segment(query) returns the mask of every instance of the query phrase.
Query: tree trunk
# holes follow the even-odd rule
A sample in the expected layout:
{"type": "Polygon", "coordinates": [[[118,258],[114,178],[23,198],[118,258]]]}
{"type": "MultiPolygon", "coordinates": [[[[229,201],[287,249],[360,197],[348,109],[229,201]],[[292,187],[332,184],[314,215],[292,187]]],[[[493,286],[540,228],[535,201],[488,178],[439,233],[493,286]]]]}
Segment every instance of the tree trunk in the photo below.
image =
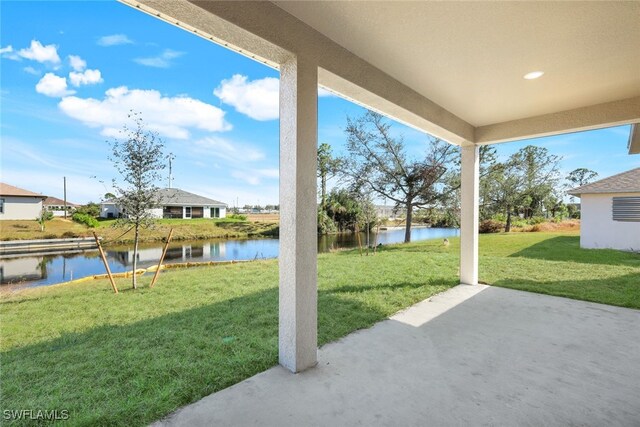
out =
{"type": "Polygon", "coordinates": [[[137,277],[136,273],[137,267],[137,256],[138,252],[139,234],[139,225],[137,224],[136,223],[135,228],[134,246],[133,259],[133,276],[132,281],[133,289],[137,289],[137,277]]]}
{"type": "Polygon", "coordinates": [[[323,173],[321,177],[321,206],[322,210],[325,210],[326,204],[326,187],[327,183],[326,174],[323,173]]]}
{"type": "Polygon", "coordinates": [[[510,206],[507,210],[507,216],[505,228],[505,232],[510,232],[511,226],[511,210],[510,206]]]}
{"type": "Polygon", "coordinates": [[[409,202],[406,205],[407,212],[406,215],[406,223],[405,236],[404,243],[409,243],[411,240],[411,236],[412,214],[412,204],[413,203],[409,202]]]}

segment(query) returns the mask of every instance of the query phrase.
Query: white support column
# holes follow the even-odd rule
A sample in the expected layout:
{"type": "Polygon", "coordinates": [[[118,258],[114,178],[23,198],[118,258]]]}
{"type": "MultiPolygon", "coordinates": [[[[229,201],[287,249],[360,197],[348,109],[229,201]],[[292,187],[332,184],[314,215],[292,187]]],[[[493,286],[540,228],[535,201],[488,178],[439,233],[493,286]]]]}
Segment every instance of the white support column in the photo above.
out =
{"type": "Polygon", "coordinates": [[[293,372],[299,372],[316,365],[317,361],[317,201],[316,178],[317,146],[317,66],[313,61],[297,58],[280,65],[280,238],[279,263],[279,363],[293,372]]]}
{"type": "Polygon", "coordinates": [[[479,150],[478,146],[472,145],[461,147],[461,220],[460,243],[460,282],[463,284],[474,285],[478,284],[478,234],[479,212],[479,150]]]}

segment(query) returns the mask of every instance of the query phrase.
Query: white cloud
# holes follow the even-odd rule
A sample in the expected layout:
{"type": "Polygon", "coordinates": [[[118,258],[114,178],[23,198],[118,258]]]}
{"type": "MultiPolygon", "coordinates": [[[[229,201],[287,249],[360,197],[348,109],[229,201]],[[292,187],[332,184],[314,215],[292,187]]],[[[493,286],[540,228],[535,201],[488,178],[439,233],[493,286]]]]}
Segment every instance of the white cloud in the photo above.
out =
{"type": "Polygon", "coordinates": [[[1,56],[8,59],[15,60],[20,60],[20,58],[14,50],[12,46],[10,45],[9,45],[3,48],[0,48],[0,56],[1,56]]]}
{"type": "Polygon", "coordinates": [[[36,75],[40,75],[41,73],[41,72],[30,66],[28,66],[23,69],[23,70],[29,74],[36,75]]]}
{"type": "Polygon", "coordinates": [[[125,35],[123,34],[114,34],[112,35],[104,36],[98,39],[97,43],[98,45],[106,47],[127,44],[131,44],[134,42],[125,35]]]}
{"type": "MultiPolygon", "coordinates": [[[[248,81],[247,76],[236,74],[230,79],[223,80],[213,93],[223,102],[234,107],[239,112],[259,121],[273,120],[279,118],[279,79],[270,77],[251,81],[248,81]]],[[[319,87],[318,92],[319,97],[333,96],[332,93],[325,89],[319,87]]]]}
{"type": "Polygon", "coordinates": [[[59,107],[65,114],[82,122],[89,127],[101,128],[101,133],[106,136],[120,136],[119,132],[123,125],[128,122],[128,115],[131,110],[142,113],[142,117],[148,129],[156,132],[165,137],[179,139],[186,139],[190,137],[189,129],[197,129],[214,132],[230,130],[231,126],[224,118],[225,112],[218,108],[187,96],[168,97],[155,90],[145,90],[131,89],[123,86],[107,90],[105,98],[101,100],[92,98],[66,97],[61,100],[59,107]]]}
{"type": "Polygon", "coordinates": [[[82,72],[86,67],[86,61],[84,61],[81,57],[74,55],[69,55],[68,59],[70,64],[74,71],[78,72],[82,72]]]}
{"type": "Polygon", "coordinates": [[[263,178],[272,179],[276,179],[279,177],[279,173],[278,169],[252,169],[250,170],[235,170],[231,171],[231,176],[236,179],[246,182],[246,183],[254,186],[261,185],[263,178]]]}
{"type": "Polygon", "coordinates": [[[267,167],[272,163],[266,158],[266,154],[259,148],[249,144],[232,141],[228,139],[215,136],[217,137],[208,137],[195,141],[190,147],[191,154],[200,162],[205,159],[214,159],[207,162],[209,168],[214,167],[219,169],[218,159],[225,169],[229,171],[229,176],[233,178],[233,182],[241,181],[247,184],[254,186],[262,185],[264,180],[277,180],[279,176],[279,172],[277,168],[267,167]]]}
{"type": "Polygon", "coordinates": [[[72,90],[68,90],[66,78],[58,76],[52,73],[48,73],[37,83],[35,88],[37,92],[50,97],[62,97],[76,93],[72,90]]]}
{"type": "Polygon", "coordinates": [[[70,72],[69,77],[71,84],[77,87],[81,85],[86,85],[95,84],[103,82],[100,71],[96,69],[94,70],[88,69],[83,72],[70,72]]]}
{"type": "Polygon", "coordinates": [[[139,58],[135,58],[134,61],[135,62],[142,65],[159,68],[169,68],[172,64],[172,60],[181,56],[184,55],[184,52],[175,51],[170,49],[165,49],[160,55],[153,57],[139,58]]]}
{"type": "Polygon", "coordinates": [[[220,84],[213,92],[222,102],[232,106],[239,112],[259,121],[263,121],[277,119],[279,115],[278,107],[279,105],[279,82],[277,78],[269,77],[249,82],[247,76],[236,74],[230,79],[223,80],[220,84]]]}
{"type": "Polygon", "coordinates": [[[261,150],[244,144],[234,143],[224,138],[216,137],[207,137],[194,142],[196,150],[198,153],[222,159],[228,162],[239,163],[252,162],[261,160],[266,156],[261,150]]]}
{"type": "Polygon", "coordinates": [[[61,60],[57,52],[57,48],[54,44],[43,46],[38,40],[32,40],[29,48],[22,49],[17,52],[18,55],[23,58],[33,60],[42,63],[48,62],[55,65],[59,64],[61,60]]]}

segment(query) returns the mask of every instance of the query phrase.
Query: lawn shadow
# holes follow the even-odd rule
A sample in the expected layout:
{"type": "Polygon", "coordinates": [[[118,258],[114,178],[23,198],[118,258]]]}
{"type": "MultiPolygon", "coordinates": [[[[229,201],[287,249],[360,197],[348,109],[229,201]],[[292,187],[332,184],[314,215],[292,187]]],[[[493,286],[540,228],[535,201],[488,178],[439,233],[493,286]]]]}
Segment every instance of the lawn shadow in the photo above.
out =
{"type": "MultiPolygon", "coordinates": [[[[68,423],[72,425],[145,425],[166,415],[176,409],[274,366],[278,360],[278,288],[274,288],[125,325],[105,325],[82,332],[65,333],[58,338],[2,352],[2,409],[69,410],[68,423]]],[[[372,305],[361,302],[343,293],[353,291],[355,287],[319,290],[318,339],[320,345],[337,339],[355,330],[369,327],[388,315],[372,305]]],[[[29,424],[27,419],[16,424],[29,424]]],[[[398,284],[399,288],[414,284],[398,284]]]]}
{"type": "Polygon", "coordinates": [[[640,254],[608,249],[583,249],[579,247],[580,236],[557,236],[532,245],[518,252],[509,255],[509,257],[520,257],[554,261],[565,261],[592,264],[619,265],[624,265],[632,267],[640,267],[640,254]]]}
{"type": "Polygon", "coordinates": [[[525,279],[503,279],[495,281],[490,285],[538,293],[618,306],[630,308],[640,309],[640,272],[602,279],[537,281],[525,279]]]}

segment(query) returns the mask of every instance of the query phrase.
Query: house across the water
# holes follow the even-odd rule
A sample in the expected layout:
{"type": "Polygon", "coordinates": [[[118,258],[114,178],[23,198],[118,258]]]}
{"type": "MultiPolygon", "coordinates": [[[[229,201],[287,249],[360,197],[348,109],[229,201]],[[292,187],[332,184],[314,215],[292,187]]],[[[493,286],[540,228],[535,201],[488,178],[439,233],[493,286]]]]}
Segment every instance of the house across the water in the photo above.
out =
{"type": "MultiPolygon", "coordinates": [[[[225,218],[228,205],[222,202],[182,190],[175,188],[167,188],[158,190],[159,206],[151,210],[153,216],[157,218],[180,218],[184,219],[199,218],[225,218]]],[[[114,200],[102,202],[100,216],[103,218],[118,218],[127,215],[118,203],[117,199],[114,200]]]]}
{"type": "Polygon", "coordinates": [[[33,220],[41,215],[43,207],[43,201],[47,196],[39,194],[4,183],[0,183],[0,220],[33,220]]]}
{"type": "MultiPolygon", "coordinates": [[[[47,197],[43,202],[43,208],[52,212],[54,216],[64,216],[65,212],[65,201],[61,199],[54,197],[47,197]]],[[[67,214],[71,214],[79,205],[67,201],[66,206],[67,214]]]]}

